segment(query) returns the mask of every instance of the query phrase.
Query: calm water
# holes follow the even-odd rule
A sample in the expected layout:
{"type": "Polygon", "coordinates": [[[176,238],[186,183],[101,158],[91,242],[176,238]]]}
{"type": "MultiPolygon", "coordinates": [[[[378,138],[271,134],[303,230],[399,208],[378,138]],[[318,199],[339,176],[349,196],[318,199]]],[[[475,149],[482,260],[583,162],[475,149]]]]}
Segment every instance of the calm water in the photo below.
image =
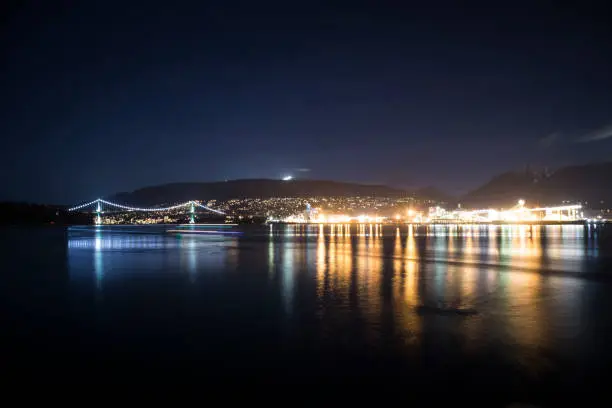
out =
{"type": "Polygon", "coordinates": [[[285,226],[245,228],[241,234],[175,235],[156,227],[0,229],[1,267],[0,284],[4,314],[3,337],[6,344],[3,369],[23,373],[55,370],[60,365],[75,378],[93,371],[111,376],[149,375],[164,378],[237,375],[265,382],[372,384],[382,379],[400,385],[403,392],[432,393],[433,398],[449,386],[473,398],[493,395],[501,401],[548,401],[581,390],[599,392],[612,364],[612,228],[573,226],[442,226],[425,227],[355,226],[285,226]],[[474,308],[479,314],[470,316],[417,313],[416,307],[424,304],[474,308]]]}

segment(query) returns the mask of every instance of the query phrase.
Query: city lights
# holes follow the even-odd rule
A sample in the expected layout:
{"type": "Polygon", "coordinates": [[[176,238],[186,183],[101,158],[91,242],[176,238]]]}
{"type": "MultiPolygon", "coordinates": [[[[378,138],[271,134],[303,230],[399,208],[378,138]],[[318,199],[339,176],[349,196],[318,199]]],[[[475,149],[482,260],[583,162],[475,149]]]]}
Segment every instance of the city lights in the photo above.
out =
{"type": "Polygon", "coordinates": [[[385,216],[366,214],[353,215],[343,214],[325,214],[317,209],[306,214],[300,213],[280,218],[269,217],[268,222],[303,223],[328,224],[341,223],[497,223],[548,222],[573,222],[585,220],[581,211],[582,205],[569,205],[549,207],[539,207],[531,208],[525,207],[525,200],[520,199],[516,206],[509,209],[503,209],[449,210],[439,206],[429,208],[427,212],[410,209],[406,211],[406,218],[399,214],[385,216]]]}
{"type": "Polygon", "coordinates": [[[211,200],[204,202],[193,200],[167,207],[150,208],[129,206],[108,201],[100,198],[74,207],[68,211],[78,211],[89,207],[88,211],[95,213],[97,223],[163,223],[182,222],[182,213],[191,211],[191,223],[195,222],[195,208],[200,208],[226,217],[226,222],[240,221],[253,223],[257,218],[261,222],[329,224],[368,223],[420,224],[425,223],[487,223],[578,222],[593,218],[585,215],[580,204],[545,207],[528,207],[525,200],[519,199],[513,207],[505,209],[494,208],[472,209],[457,208],[449,209],[431,202],[421,201],[408,197],[399,198],[381,197],[325,197],[294,197],[248,198],[225,200],[211,200]],[[131,213],[147,213],[144,219],[131,213]],[[99,214],[111,214],[103,219],[99,214]]]}
{"type": "Polygon", "coordinates": [[[480,223],[501,222],[515,223],[518,222],[538,222],[542,221],[569,222],[582,220],[582,216],[579,210],[583,207],[580,205],[572,205],[549,207],[545,207],[529,208],[525,207],[525,200],[520,199],[515,207],[506,210],[488,209],[447,211],[438,207],[429,210],[429,222],[449,222],[453,221],[458,222],[480,223]]]}

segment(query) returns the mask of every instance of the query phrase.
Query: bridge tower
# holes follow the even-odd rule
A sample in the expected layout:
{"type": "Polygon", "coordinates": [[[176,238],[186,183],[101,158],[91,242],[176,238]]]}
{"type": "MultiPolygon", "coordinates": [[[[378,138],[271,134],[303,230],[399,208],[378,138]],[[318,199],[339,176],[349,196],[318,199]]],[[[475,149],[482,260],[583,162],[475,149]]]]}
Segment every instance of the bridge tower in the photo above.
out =
{"type": "Polygon", "coordinates": [[[195,205],[193,201],[191,201],[190,206],[190,219],[189,223],[192,224],[196,223],[195,222],[195,205]]]}
{"type": "Polygon", "coordinates": [[[100,225],[101,223],[101,204],[98,200],[97,204],[95,214],[96,212],[95,220],[96,221],[94,221],[96,225],[100,225]]]}

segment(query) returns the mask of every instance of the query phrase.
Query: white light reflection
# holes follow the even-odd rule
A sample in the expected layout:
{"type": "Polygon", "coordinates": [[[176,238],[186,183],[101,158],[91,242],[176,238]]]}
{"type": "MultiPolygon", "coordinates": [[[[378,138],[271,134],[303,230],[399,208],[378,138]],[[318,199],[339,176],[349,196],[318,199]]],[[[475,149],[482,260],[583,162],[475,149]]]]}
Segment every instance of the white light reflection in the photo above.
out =
{"type": "Polygon", "coordinates": [[[286,239],[283,244],[283,257],[282,264],[283,262],[282,275],[282,292],[286,314],[292,314],[294,287],[294,253],[295,249],[292,246],[292,240],[286,239]]]}
{"type": "Polygon", "coordinates": [[[150,233],[141,233],[137,234],[116,229],[95,227],[95,229],[68,230],[68,261],[71,279],[75,280],[90,279],[96,282],[96,286],[100,289],[105,281],[117,279],[122,279],[127,275],[137,274],[150,275],[156,273],[170,273],[174,271],[181,271],[189,275],[190,281],[194,282],[198,274],[204,271],[213,272],[223,270],[236,254],[235,245],[237,238],[233,237],[191,236],[178,236],[159,233],[153,228],[150,233]],[[175,262],[170,268],[165,263],[169,258],[175,262]],[[165,256],[170,253],[179,254],[177,258],[165,256]]]}
{"type": "Polygon", "coordinates": [[[268,272],[269,278],[271,281],[274,277],[275,271],[275,255],[274,238],[272,232],[270,232],[270,234],[268,242],[268,272]]]}
{"type": "Polygon", "coordinates": [[[104,276],[103,254],[102,253],[103,249],[101,232],[98,228],[95,233],[94,244],[94,270],[96,285],[96,289],[101,290],[102,288],[102,283],[104,276]]]}
{"type": "Polygon", "coordinates": [[[187,240],[185,244],[187,253],[187,269],[191,283],[195,282],[197,274],[197,253],[196,242],[193,237],[187,240]]]}

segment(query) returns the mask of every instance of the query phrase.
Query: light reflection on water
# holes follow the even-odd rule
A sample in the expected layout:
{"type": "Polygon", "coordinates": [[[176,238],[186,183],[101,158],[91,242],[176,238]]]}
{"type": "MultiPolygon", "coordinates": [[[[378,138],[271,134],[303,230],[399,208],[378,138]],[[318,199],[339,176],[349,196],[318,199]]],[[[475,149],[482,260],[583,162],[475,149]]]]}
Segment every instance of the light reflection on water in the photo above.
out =
{"type": "Polygon", "coordinates": [[[230,250],[235,246],[236,238],[208,236],[204,237],[185,235],[170,236],[156,230],[148,234],[140,233],[136,235],[120,230],[93,228],[89,230],[79,228],[69,232],[67,244],[68,250],[68,262],[71,278],[75,280],[90,279],[92,271],[98,289],[102,288],[105,280],[119,280],[127,276],[138,274],[145,276],[155,273],[185,273],[191,281],[195,281],[197,274],[203,270],[213,270],[222,268],[231,262],[233,254],[230,250]]]}
{"type": "Polygon", "coordinates": [[[68,371],[79,373],[98,362],[134,356],[137,361],[168,362],[172,376],[189,362],[194,373],[242,373],[250,366],[258,377],[276,379],[298,373],[311,380],[326,374],[342,377],[395,374],[411,392],[419,380],[425,389],[443,389],[459,380],[466,391],[492,390],[519,394],[523,389],[544,390],[552,395],[604,379],[612,366],[612,251],[610,226],[411,226],[367,225],[243,227],[243,235],[171,235],[159,227],[107,228],[25,228],[1,229],[0,298],[5,316],[4,340],[19,367],[26,361],[61,352],[49,367],[65,367],[70,356],[79,362],[68,371]],[[417,306],[441,304],[476,309],[477,315],[463,316],[417,312],[417,306]]]}
{"type": "MultiPolygon", "coordinates": [[[[422,335],[423,320],[443,320],[447,317],[423,317],[415,313],[415,306],[422,304],[442,303],[479,310],[478,316],[463,320],[460,328],[469,340],[494,341],[498,339],[535,349],[550,346],[551,336],[561,339],[571,339],[580,326],[580,295],[584,282],[577,278],[586,267],[587,252],[584,244],[593,238],[585,237],[583,226],[481,226],[383,227],[379,225],[325,226],[286,226],[287,236],[301,237],[295,241],[302,244],[284,248],[284,260],[290,259],[310,247],[316,249],[316,261],[294,270],[292,261],[285,265],[287,277],[312,269],[320,306],[319,317],[323,320],[345,318],[347,313],[356,312],[364,322],[365,334],[371,341],[379,335],[386,315],[392,313],[395,326],[406,342],[416,342],[422,335]],[[565,276],[545,276],[548,272],[557,274],[563,272],[565,276]]],[[[276,245],[273,235],[267,245],[276,245]]]]}
{"type": "MultiPolygon", "coordinates": [[[[597,267],[600,245],[594,232],[582,226],[541,226],[537,225],[469,226],[294,225],[245,230],[244,236],[176,236],[160,234],[135,235],[113,231],[73,232],[68,239],[68,264],[73,282],[93,279],[97,291],[104,291],[106,284],[139,274],[143,276],[184,275],[193,286],[201,283],[230,285],[229,281],[210,281],[210,276],[237,276],[232,282],[243,296],[253,296],[255,304],[277,301],[292,334],[301,333],[313,343],[367,344],[370,349],[398,348],[403,353],[416,353],[426,344],[433,343],[445,348],[459,347],[463,353],[476,353],[491,348],[537,373],[554,364],[555,356],[573,349],[576,337],[586,334],[585,322],[587,287],[593,282],[579,277],[597,267]],[[463,317],[416,313],[416,306],[438,304],[477,309],[478,315],[463,317]]],[[[219,289],[232,294],[233,288],[219,289]]],[[[240,301],[230,297],[226,302],[240,301]]]]}

